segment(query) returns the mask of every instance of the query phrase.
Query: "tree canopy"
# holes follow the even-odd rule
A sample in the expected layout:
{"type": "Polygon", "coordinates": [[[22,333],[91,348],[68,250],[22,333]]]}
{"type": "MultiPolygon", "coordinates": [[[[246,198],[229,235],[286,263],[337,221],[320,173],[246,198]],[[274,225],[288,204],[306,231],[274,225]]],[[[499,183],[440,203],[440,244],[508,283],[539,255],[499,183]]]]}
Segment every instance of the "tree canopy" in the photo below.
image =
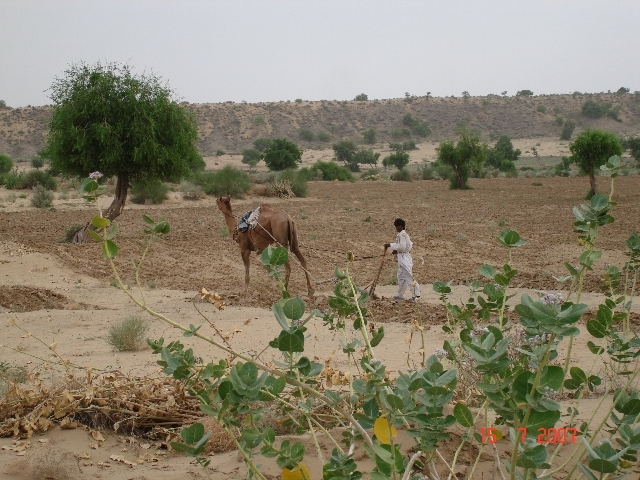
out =
{"type": "Polygon", "coordinates": [[[56,78],[50,89],[53,107],[46,147],[53,169],[73,176],[84,177],[97,170],[106,176],[118,176],[114,202],[104,213],[111,221],[120,214],[125,203],[130,182],[154,179],[165,181],[177,181],[187,175],[190,169],[204,168],[204,162],[197,150],[197,131],[195,119],[188,110],[177,102],[174,93],[153,74],[133,75],[129,66],[113,63],[89,65],[82,63],[70,67],[62,78],[56,78]]]}
{"type": "Polygon", "coordinates": [[[521,152],[519,149],[514,149],[511,140],[508,136],[504,135],[499,138],[499,139],[494,147],[488,153],[486,161],[486,164],[503,171],[511,171],[515,170],[515,166],[513,162],[517,160],[521,152]]]}
{"type": "Polygon", "coordinates": [[[453,168],[453,174],[450,179],[450,189],[469,189],[468,180],[472,168],[480,169],[484,162],[488,154],[489,150],[486,144],[481,144],[479,136],[467,130],[459,131],[460,139],[456,145],[452,140],[443,141],[437,149],[438,156],[437,161],[450,166],[453,168]]]}
{"type": "Polygon", "coordinates": [[[292,168],[295,169],[301,161],[302,151],[296,144],[286,139],[281,139],[277,138],[272,140],[263,155],[263,159],[268,168],[273,171],[280,171],[292,168]]]}
{"type": "Polygon", "coordinates": [[[596,188],[595,171],[602,165],[612,156],[617,155],[621,155],[623,151],[620,141],[616,135],[612,133],[594,129],[589,129],[579,134],[570,146],[570,150],[572,154],[570,160],[574,163],[578,165],[582,173],[589,176],[590,182],[590,189],[589,196],[593,196],[597,193],[596,188]]]}
{"type": "Polygon", "coordinates": [[[383,159],[383,165],[385,168],[389,166],[395,166],[398,170],[402,170],[409,162],[409,155],[402,150],[397,150],[396,152],[388,156],[383,159]]]}
{"type": "Polygon", "coordinates": [[[358,149],[353,141],[349,140],[343,140],[333,145],[334,154],[337,161],[341,161],[348,167],[350,171],[355,172],[359,171],[359,164],[376,164],[380,155],[379,153],[375,153],[369,149],[358,149]]]}
{"type": "Polygon", "coordinates": [[[242,163],[250,166],[251,167],[255,167],[262,158],[261,154],[258,150],[251,148],[247,149],[244,149],[242,153],[243,153],[242,163]]]}

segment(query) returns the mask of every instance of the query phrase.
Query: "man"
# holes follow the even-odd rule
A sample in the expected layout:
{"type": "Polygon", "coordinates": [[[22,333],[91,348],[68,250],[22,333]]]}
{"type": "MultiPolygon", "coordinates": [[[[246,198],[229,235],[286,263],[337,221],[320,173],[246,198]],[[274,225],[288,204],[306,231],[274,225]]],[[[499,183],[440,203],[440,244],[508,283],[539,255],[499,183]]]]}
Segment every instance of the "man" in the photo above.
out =
{"type": "Polygon", "coordinates": [[[383,247],[392,249],[398,265],[397,275],[398,285],[398,294],[392,298],[395,300],[404,300],[404,292],[408,286],[413,297],[408,300],[414,302],[420,297],[420,291],[419,284],[413,280],[412,270],[413,264],[410,252],[412,248],[412,243],[410,238],[405,229],[406,224],[404,220],[400,218],[395,218],[394,225],[397,232],[396,241],[392,243],[386,243],[383,247]]]}

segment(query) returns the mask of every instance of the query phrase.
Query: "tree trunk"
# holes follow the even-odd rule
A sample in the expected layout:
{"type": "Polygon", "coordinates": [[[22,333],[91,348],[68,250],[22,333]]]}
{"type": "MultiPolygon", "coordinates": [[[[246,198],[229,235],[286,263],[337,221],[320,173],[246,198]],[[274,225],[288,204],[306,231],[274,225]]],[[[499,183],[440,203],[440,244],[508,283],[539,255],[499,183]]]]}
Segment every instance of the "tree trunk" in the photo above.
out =
{"type": "MultiPolygon", "coordinates": [[[[115,191],[114,198],[111,204],[103,213],[103,218],[108,218],[111,222],[121,214],[124,208],[126,202],[129,186],[128,175],[124,173],[118,174],[115,191]]],[[[85,243],[89,237],[87,230],[91,227],[91,223],[89,222],[77,231],[74,235],[72,243],[85,243]]]]}
{"type": "Polygon", "coordinates": [[[590,192],[590,197],[595,195],[596,193],[596,184],[595,173],[593,172],[592,171],[589,175],[591,191],[590,192]]]}

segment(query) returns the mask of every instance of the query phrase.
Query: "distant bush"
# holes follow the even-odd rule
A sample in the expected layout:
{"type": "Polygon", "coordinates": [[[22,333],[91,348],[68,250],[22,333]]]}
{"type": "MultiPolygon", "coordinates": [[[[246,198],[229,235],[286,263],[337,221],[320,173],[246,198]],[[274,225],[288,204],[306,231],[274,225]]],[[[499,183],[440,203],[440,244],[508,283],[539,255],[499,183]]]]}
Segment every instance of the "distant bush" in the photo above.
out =
{"type": "Polygon", "coordinates": [[[402,170],[409,162],[409,155],[402,150],[398,150],[393,154],[383,159],[383,165],[385,168],[389,166],[395,166],[398,170],[402,170]]]}
{"type": "Polygon", "coordinates": [[[431,135],[431,131],[428,126],[425,122],[417,122],[412,126],[412,130],[417,136],[427,137],[430,133],[431,135]]]}
{"type": "Polygon", "coordinates": [[[243,153],[242,163],[254,168],[261,159],[261,153],[257,149],[253,149],[244,149],[242,155],[243,153]]]}
{"type": "Polygon", "coordinates": [[[0,153],[0,175],[6,174],[6,173],[10,172],[13,167],[13,162],[12,160],[8,155],[0,153]]]}
{"type": "Polygon", "coordinates": [[[570,164],[571,162],[569,158],[565,156],[566,157],[562,157],[562,159],[560,163],[555,166],[555,173],[557,176],[561,176],[568,177],[570,174],[570,164]]]}
{"type": "Polygon", "coordinates": [[[155,178],[144,181],[132,182],[131,193],[131,201],[136,204],[144,204],[148,200],[153,204],[160,204],[168,198],[169,187],[159,179],[155,178]]]}
{"type": "Polygon", "coordinates": [[[400,142],[392,142],[390,143],[389,144],[389,148],[393,149],[394,150],[402,150],[403,146],[404,145],[400,142]]]}
{"type": "Polygon", "coordinates": [[[362,93],[358,95],[353,99],[356,101],[367,101],[368,99],[368,95],[363,93],[362,93]]]}
{"type": "Polygon", "coordinates": [[[421,175],[423,180],[432,180],[436,177],[436,173],[434,169],[430,166],[424,166],[422,169],[421,175]]]}
{"type": "Polygon", "coordinates": [[[396,181],[404,181],[408,182],[411,181],[411,175],[409,171],[407,170],[398,170],[391,175],[391,180],[396,181]]]}
{"type": "Polygon", "coordinates": [[[46,208],[51,207],[54,196],[52,191],[48,190],[42,185],[38,184],[32,189],[31,205],[37,208],[46,208]]]}
{"type": "Polygon", "coordinates": [[[317,133],[317,138],[319,141],[326,142],[330,141],[330,135],[325,132],[321,132],[317,133]]]}
{"type": "Polygon", "coordinates": [[[30,189],[34,187],[39,184],[43,186],[48,190],[57,190],[57,183],[55,179],[48,173],[44,171],[36,170],[31,170],[23,175],[21,188],[30,189]]]}
{"type": "Polygon", "coordinates": [[[309,141],[313,141],[314,137],[314,135],[312,131],[308,129],[301,129],[299,132],[299,136],[302,140],[309,141]]]}
{"type": "Polygon", "coordinates": [[[380,172],[377,168],[372,168],[365,172],[360,175],[360,178],[363,180],[376,179],[380,176],[380,172]]]}
{"type": "Polygon", "coordinates": [[[193,179],[194,183],[201,186],[207,195],[221,196],[225,195],[238,198],[242,196],[251,189],[251,182],[247,173],[236,169],[230,166],[226,166],[221,170],[215,172],[209,171],[196,173],[193,179]]]}
{"type": "Polygon", "coordinates": [[[439,177],[443,179],[450,180],[454,172],[453,168],[450,166],[437,161],[433,163],[432,162],[431,166],[435,172],[439,177]]]}
{"type": "Polygon", "coordinates": [[[563,116],[557,115],[555,121],[557,125],[562,126],[564,122],[563,116]]]}
{"type": "Polygon", "coordinates": [[[416,121],[413,117],[411,113],[407,113],[403,118],[402,120],[402,124],[407,126],[412,127],[416,121]]]}
{"type": "Polygon", "coordinates": [[[261,138],[256,139],[253,143],[254,148],[259,152],[263,152],[268,148],[271,143],[272,139],[268,138],[261,137],[261,138]]]}
{"type": "Polygon", "coordinates": [[[223,150],[219,149],[216,152],[216,156],[218,156],[218,157],[226,154],[227,153],[223,150]]]}
{"type": "Polygon", "coordinates": [[[305,172],[298,171],[290,169],[280,172],[276,179],[281,182],[285,181],[289,183],[291,190],[296,197],[303,198],[307,196],[308,189],[307,182],[307,173],[305,172]]]}
{"type": "Polygon", "coordinates": [[[622,122],[618,115],[619,111],[619,107],[617,107],[612,109],[611,109],[606,112],[606,116],[618,122],[622,122]]]}
{"type": "Polygon", "coordinates": [[[622,95],[626,94],[630,92],[630,89],[625,87],[621,87],[616,91],[616,95],[622,95]]]}
{"type": "Polygon", "coordinates": [[[373,129],[369,129],[363,132],[364,141],[369,144],[374,144],[376,141],[376,131],[373,129]]]}
{"type": "Polygon", "coordinates": [[[546,107],[543,105],[538,105],[536,109],[536,111],[542,113],[546,113],[546,107]]]}
{"type": "Polygon", "coordinates": [[[517,91],[516,95],[519,96],[533,96],[533,92],[530,90],[520,90],[522,91],[517,91]]]}
{"type": "Polygon", "coordinates": [[[302,103],[303,100],[300,98],[298,98],[294,100],[296,101],[294,102],[298,103],[302,103]]]}
{"type": "Polygon", "coordinates": [[[570,140],[573,134],[574,130],[576,126],[576,122],[572,120],[569,119],[565,121],[563,129],[560,136],[560,140],[570,140]]]}
{"type": "Polygon", "coordinates": [[[140,350],[146,347],[145,336],[149,327],[148,322],[138,317],[129,317],[118,324],[111,327],[107,338],[107,342],[118,351],[135,351],[140,350]]]}
{"type": "Polygon", "coordinates": [[[391,138],[400,138],[404,136],[405,134],[405,130],[397,128],[395,128],[390,131],[391,138]]]}
{"type": "Polygon", "coordinates": [[[302,151],[295,143],[283,138],[273,139],[263,155],[263,159],[269,170],[276,171],[280,171],[292,168],[297,168],[297,164],[301,162],[302,151]]]}
{"type": "Polygon", "coordinates": [[[183,181],[180,186],[180,190],[183,194],[183,198],[187,200],[197,200],[206,197],[204,190],[201,186],[194,183],[190,181],[183,181]]]}
{"type": "Polygon", "coordinates": [[[36,169],[39,169],[43,167],[44,165],[44,160],[43,158],[38,156],[34,156],[31,160],[31,166],[36,169]]]}
{"type": "Polygon", "coordinates": [[[417,149],[415,141],[412,139],[408,140],[407,140],[402,143],[402,149],[406,151],[407,150],[413,150],[417,149]]]}
{"type": "Polygon", "coordinates": [[[582,114],[588,117],[593,118],[599,118],[605,115],[609,111],[611,107],[611,103],[606,102],[601,104],[589,99],[590,100],[586,100],[582,107],[582,114]]]}
{"type": "Polygon", "coordinates": [[[263,125],[266,123],[264,117],[260,116],[256,116],[253,120],[254,125],[258,126],[263,125]]]}
{"type": "Polygon", "coordinates": [[[336,180],[353,182],[355,179],[351,172],[345,167],[341,166],[334,162],[328,162],[318,161],[309,169],[312,171],[320,170],[322,173],[322,180],[328,181],[332,181],[336,180]]]}
{"type": "Polygon", "coordinates": [[[23,184],[23,176],[15,172],[10,172],[2,177],[2,182],[6,188],[10,190],[17,189],[21,189],[23,184]]]}

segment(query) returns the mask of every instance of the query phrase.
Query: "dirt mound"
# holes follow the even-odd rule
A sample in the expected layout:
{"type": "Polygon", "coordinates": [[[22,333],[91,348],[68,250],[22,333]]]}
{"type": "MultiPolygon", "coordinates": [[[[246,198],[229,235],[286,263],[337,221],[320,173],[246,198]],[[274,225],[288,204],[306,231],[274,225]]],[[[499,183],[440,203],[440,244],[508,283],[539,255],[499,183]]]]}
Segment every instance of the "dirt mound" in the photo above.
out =
{"type": "Polygon", "coordinates": [[[70,310],[87,309],[87,305],[73,301],[65,296],[47,289],[25,286],[8,286],[4,285],[0,287],[0,306],[14,312],[23,312],[52,309],[65,309],[70,310]]]}

